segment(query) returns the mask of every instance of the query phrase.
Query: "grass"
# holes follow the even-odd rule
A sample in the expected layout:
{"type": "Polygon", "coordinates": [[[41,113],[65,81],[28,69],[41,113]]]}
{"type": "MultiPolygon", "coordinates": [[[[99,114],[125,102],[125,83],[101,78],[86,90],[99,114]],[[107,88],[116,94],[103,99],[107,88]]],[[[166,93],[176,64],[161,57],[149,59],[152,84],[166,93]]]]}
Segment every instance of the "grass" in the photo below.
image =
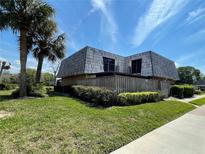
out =
{"type": "Polygon", "coordinates": [[[0,110],[12,112],[14,115],[5,119],[0,119],[0,153],[108,153],[126,144],[164,124],[173,120],[194,108],[192,105],[175,101],[163,101],[156,103],[151,103],[132,106],[103,108],[96,108],[88,106],[76,99],[64,96],[53,96],[44,98],[26,99],[6,100],[5,96],[9,94],[9,91],[0,92],[0,110]],[[2,100],[2,96],[5,98],[2,100]]]}
{"type": "Polygon", "coordinates": [[[6,100],[10,99],[10,96],[13,90],[0,90],[0,102],[6,100]]]}
{"type": "Polygon", "coordinates": [[[205,97],[202,98],[198,99],[197,99],[193,101],[190,102],[190,103],[200,106],[204,104],[205,104],[205,97]]]}

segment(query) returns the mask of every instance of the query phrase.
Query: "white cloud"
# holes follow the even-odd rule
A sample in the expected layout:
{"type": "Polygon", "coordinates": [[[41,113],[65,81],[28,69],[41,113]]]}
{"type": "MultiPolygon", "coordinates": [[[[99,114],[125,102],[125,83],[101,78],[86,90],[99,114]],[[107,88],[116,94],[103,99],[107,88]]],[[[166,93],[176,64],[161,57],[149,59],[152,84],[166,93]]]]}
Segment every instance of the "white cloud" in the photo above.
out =
{"type": "Polygon", "coordinates": [[[193,33],[184,39],[184,41],[189,41],[187,42],[193,41],[191,42],[195,41],[204,40],[205,29],[202,29],[197,32],[193,33]]]}
{"type": "Polygon", "coordinates": [[[74,39],[70,34],[69,37],[67,40],[68,43],[68,47],[76,51],[78,51],[81,47],[80,46],[74,39]]]}
{"type": "Polygon", "coordinates": [[[135,29],[134,35],[132,39],[132,42],[135,47],[136,47],[142,44],[144,41],[154,29],[156,29],[159,25],[163,23],[175,15],[187,4],[188,0],[177,0],[179,1],[173,0],[154,0],[145,15],[140,18],[137,25],[135,29]]]}
{"type": "Polygon", "coordinates": [[[190,24],[197,21],[203,17],[205,16],[205,8],[199,8],[196,10],[192,10],[194,11],[189,12],[187,19],[186,17],[186,22],[190,24]]]}
{"type": "Polygon", "coordinates": [[[20,60],[15,60],[15,63],[18,65],[20,65],[20,60]]]}
{"type": "Polygon", "coordinates": [[[29,68],[36,69],[37,65],[37,60],[32,57],[28,57],[27,62],[27,68],[29,68]]]}
{"type": "Polygon", "coordinates": [[[179,66],[195,64],[201,61],[202,59],[203,61],[204,54],[204,50],[202,47],[201,49],[197,51],[187,52],[187,54],[184,54],[177,59],[175,63],[179,64],[177,65],[179,66]]]}
{"type": "Polygon", "coordinates": [[[203,65],[202,64],[204,60],[203,56],[204,57],[205,56],[203,48],[200,49],[196,51],[188,52],[186,53],[188,54],[184,54],[177,59],[175,63],[177,67],[184,66],[192,66],[196,68],[200,69],[201,72],[205,73],[205,66],[203,65]]]}
{"type": "Polygon", "coordinates": [[[20,66],[17,62],[17,60],[13,61],[12,61],[0,56],[0,61],[3,60],[1,61],[5,61],[11,64],[9,71],[12,73],[18,73],[19,71],[19,66],[20,66]]]}
{"type": "MultiPolygon", "coordinates": [[[[52,65],[57,65],[54,63],[50,62],[45,58],[43,63],[42,72],[48,72],[53,73],[52,65]]],[[[12,73],[19,73],[20,69],[20,61],[16,59],[16,61],[15,59],[12,63],[11,61],[11,69],[9,71],[12,73]]],[[[36,60],[32,57],[28,57],[27,64],[27,68],[36,69],[37,69],[37,60],[36,60]]],[[[0,58],[1,60],[1,56],[0,58]]]]}
{"type": "Polygon", "coordinates": [[[199,31],[198,34],[204,34],[205,33],[205,29],[203,29],[199,31]]]}
{"type": "Polygon", "coordinates": [[[58,25],[58,33],[61,34],[65,32],[60,25],[59,27],[58,25]]]}
{"type": "Polygon", "coordinates": [[[178,67],[180,65],[176,62],[174,62],[176,67],[178,67]]]}
{"type": "Polygon", "coordinates": [[[0,61],[7,61],[7,59],[3,57],[0,56],[0,61]]]}
{"type": "Polygon", "coordinates": [[[113,16],[113,14],[110,7],[110,2],[112,1],[108,0],[91,0],[91,4],[93,8],[92,9],[89,13],[89,15],[97,11],[100,11],[102,14],[103,15],[102,20],[106,20],[101,22],[105,23],[105,25],[102,25],[101,27],[103,32],[101,33],[106,33],[111,39],[112,43],[116,43],[117,39],[118,27],[113,16]]]}

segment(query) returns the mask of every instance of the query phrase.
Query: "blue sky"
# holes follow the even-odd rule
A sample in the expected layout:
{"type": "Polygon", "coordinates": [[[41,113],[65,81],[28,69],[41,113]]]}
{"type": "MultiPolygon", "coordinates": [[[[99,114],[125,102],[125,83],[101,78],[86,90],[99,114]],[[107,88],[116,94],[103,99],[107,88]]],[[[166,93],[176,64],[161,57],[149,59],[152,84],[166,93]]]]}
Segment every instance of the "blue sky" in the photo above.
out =
{"type": "MultiPolygon", "coordinates": [[[[205,74],[205,1],[203,0],[48,0],[48,3],[52,5],[55,8],[56,12],[55,18],[58,24],[59,33],[65,32],[67,37],[67,57],[81,48],[87,45],[102,49],[108,51],[125,56],[149,50],[155,51],[162,55],[167,57],[175,61],[177,66],[185,66],[189,65],[200,69],[205,74]]],[[[19,56],[18,37],[10,31],[7,31],[0,32],[0,59],[5,59],[12,63],[12,72],[19,72],[19,56]]],[[[27,67],[36,68],[36,60],[29,55],[27,67]]],[[[45,71],[51,71],[51,64],[45,61],[43,69],[45,71]]]]}

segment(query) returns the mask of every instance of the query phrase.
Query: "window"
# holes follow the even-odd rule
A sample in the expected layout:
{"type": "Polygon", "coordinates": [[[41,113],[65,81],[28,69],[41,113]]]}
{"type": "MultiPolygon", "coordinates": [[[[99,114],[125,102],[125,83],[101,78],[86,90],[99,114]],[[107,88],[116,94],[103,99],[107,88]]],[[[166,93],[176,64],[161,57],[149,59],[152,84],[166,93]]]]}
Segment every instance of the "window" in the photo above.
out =
{"type": "Polygon", "coordinates": [[[115,60],[113,59],[108,58],[104,57],[103,57],[104,71],[105,72],[114,72],[115,70],[115,60]]]}
{"type": "Polygon", "coordinates": [[[138,59],[136,60],[132,60],[132,73],[141,73],[141,71],[142,59],[138,59]]]}

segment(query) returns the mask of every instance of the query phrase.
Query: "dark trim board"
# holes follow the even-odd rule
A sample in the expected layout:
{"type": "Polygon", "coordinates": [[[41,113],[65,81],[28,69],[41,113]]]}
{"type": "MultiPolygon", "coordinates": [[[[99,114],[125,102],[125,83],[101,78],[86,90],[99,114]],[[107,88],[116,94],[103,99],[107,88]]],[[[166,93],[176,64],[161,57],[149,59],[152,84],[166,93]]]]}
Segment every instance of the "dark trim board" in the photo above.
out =
{"type": "Polygon", "coordinates": [[[111,76],[118,75],[132,77],[147,79],[153,79],[162,80],[166,80],[172,82],[176,82],[173,80],[164,78],[151,76],[144,76],[133,74],[124,73],[116,72],[102,72],[98,73],[94,73],[80,74],[71,76],[63,77],[66,78],[70,78],[81,77],[85,76],[85,77],[89,78],[93,76],[97,77],[106,76],[111,76]]]}

